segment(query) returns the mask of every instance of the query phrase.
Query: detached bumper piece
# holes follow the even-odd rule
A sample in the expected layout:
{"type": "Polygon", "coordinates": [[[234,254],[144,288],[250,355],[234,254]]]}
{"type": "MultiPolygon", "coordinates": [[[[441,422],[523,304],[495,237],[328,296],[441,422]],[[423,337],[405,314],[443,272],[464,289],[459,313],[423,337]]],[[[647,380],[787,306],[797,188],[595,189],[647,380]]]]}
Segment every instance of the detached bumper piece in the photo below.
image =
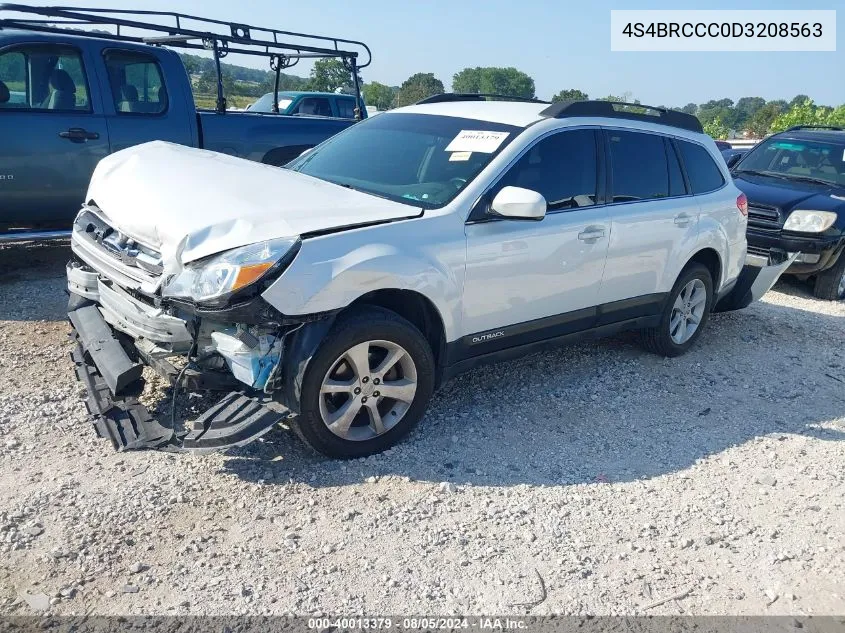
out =
{"type": "Polygon", "coordinates": [[[194,422],[193,429],[184,438],[182,442],[183,450],[195,452],[207,452],[235,446],[242,446],[265,434],[276,424],[289,416],[289,411],[279,412],[266,407],[260,402],[235,391],[227,395],[218,403],[194,422]]]}
{"type": "Polygon", "coordinates": [[[180,436],[154,419],[137,397],[143,389],[144,382],[141,376],[144,366],[131,360],[96,306],[85,306],[69,313],[77,344],[71,354],[77,378],[86,388],[85,403],[97,435],[110,440],[114,448],[119,451],[153,449],[175,452],[182,451],[209,452],[247,444],[269,431],[275,424],[288,417],[289,412],[273,404],[273,408],[264,407],[264,402],[238,392],[230,393],[195,421],[193,430],[180,436]]]}
{"type": "Polygon", "coordinates": [[[745,308],[753,302],[758,300],[773,287],[783,273],[796,259],[798,253],[776,253],[764,258],[753,255],[749,256],[747,261],[752,262],[746,264],[740,274],[734,289],[717,303],[715,311],[731,311],[745,308]]]}
{"type": "Polygon", "coordinates": [[[92,417],[93,425],[98,436],[110,440],[115,450],[121,451],[151,448],[169,448],[173,450],[178,447],[171,429],[164,427],[151,417],[147,409],[133,396],[114,396],[106,381],[96,366],[86,361],[82,344],[78,344],[71,354],[77,378],[86,388],[85,406],[92,417]]]}

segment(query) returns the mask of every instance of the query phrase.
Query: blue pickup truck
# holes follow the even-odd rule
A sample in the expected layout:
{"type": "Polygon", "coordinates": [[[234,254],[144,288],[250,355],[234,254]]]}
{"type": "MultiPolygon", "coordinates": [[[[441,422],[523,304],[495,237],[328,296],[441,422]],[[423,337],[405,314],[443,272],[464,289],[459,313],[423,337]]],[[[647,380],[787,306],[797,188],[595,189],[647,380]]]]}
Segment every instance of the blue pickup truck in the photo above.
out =
{"type": "MultiPolygon", "coordinates": [[[[163,140],[224,153],[279,166],[354,123],[355,119],[282,115],[273,113],[226,111],[220,80],[217,110],[196,110],[189,76],[173,46],[211,50],[218,64],[224,50],[250,51],[264,45],[256,32],[267,29],[231,24],[231,34],[209,36],[208,32],[168,28],[165,36],[151,24],[152,38],[111,36],[62,27],[62,20],[92,19],[90,15],[56,9],[0,4],[0,241],[52,235],[49,229],[68,229],[84,198],[89,179],[98,161],[114,151],[153,140],[163,140]],[[48,26],[42,21],[5,17],[27,11],[57,19],[48,26]]],[[[300,59],[296,53],[288,55],[270,48],[271,68],[287,68],[300,59]]],[[[336,49],[313,52],[301,57],[339,56],[336,49]]]]}

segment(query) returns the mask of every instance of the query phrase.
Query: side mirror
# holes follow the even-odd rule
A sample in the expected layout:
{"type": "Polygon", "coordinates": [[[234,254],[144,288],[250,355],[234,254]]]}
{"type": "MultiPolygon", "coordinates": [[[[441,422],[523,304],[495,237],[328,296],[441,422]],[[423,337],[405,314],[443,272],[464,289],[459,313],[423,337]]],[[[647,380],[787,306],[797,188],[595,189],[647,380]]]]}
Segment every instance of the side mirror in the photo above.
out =
{"type": "Polygon", "coordinates": [[[731,168],[737,164],[742,157],[742,154],[735,154],[731,155],[727,162],[727,167],[731,168]]]}
{"type": "Polygon", "coordinates": [[[547,206],[545,198],[538,192],[520,187],[506,186],[497,193],[490,205],[491,214],[511,219],[530,220],[540,221],[545,217],[547,206]]]}

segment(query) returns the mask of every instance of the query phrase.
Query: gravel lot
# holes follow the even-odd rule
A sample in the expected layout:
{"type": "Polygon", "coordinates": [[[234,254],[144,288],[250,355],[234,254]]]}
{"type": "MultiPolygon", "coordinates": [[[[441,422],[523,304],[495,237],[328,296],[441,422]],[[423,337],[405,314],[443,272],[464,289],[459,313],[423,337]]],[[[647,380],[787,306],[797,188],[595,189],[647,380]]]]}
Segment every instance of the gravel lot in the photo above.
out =
{"type": "Polygon", "coordinates": [[[146,452],[117,454],[89,428],[69,360],[63,274],[68,249],[63,247],[0,248],[0,613],[27,614],[49,609],[56,614],[510,613],[515,614],[844,614],[845,606],[845,303],[818,302],[799,282],[782,282],[761,302],[739,313],[715,315],[697,347],[685,357],[668,361],[642,352],[632,335],[574,346],[471,372],[444,386],[415,434],[388,454],[352,462],[336,462],[314,455],[289,430],[278,429],[246,448],[203,457],[146,452]]]}

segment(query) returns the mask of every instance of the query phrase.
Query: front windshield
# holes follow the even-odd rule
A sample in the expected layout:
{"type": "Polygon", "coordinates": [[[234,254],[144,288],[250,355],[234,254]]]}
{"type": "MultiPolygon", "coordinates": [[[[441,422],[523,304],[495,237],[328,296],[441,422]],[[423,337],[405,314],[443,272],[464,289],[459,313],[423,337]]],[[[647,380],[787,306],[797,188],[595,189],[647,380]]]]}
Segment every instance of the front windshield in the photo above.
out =
{"type": "Polygon", "coordinates": [[[845,142],[836,142],[817,140],[798,140],[779,137],[764,141],[746,155],[736,168],[737,173],[749,172],[762,174],[780,178],[813,182],[817,180],[820,184],[845,185],[845,142]]]}
{"type": "Polygon", "coordinates": [[[473,119],[418,114],[388,113],[356,124],[290,163],[287,168],[337,184],[418,207],[435,208],[445,205],[457,195],[523,128],[473,119]]]}

